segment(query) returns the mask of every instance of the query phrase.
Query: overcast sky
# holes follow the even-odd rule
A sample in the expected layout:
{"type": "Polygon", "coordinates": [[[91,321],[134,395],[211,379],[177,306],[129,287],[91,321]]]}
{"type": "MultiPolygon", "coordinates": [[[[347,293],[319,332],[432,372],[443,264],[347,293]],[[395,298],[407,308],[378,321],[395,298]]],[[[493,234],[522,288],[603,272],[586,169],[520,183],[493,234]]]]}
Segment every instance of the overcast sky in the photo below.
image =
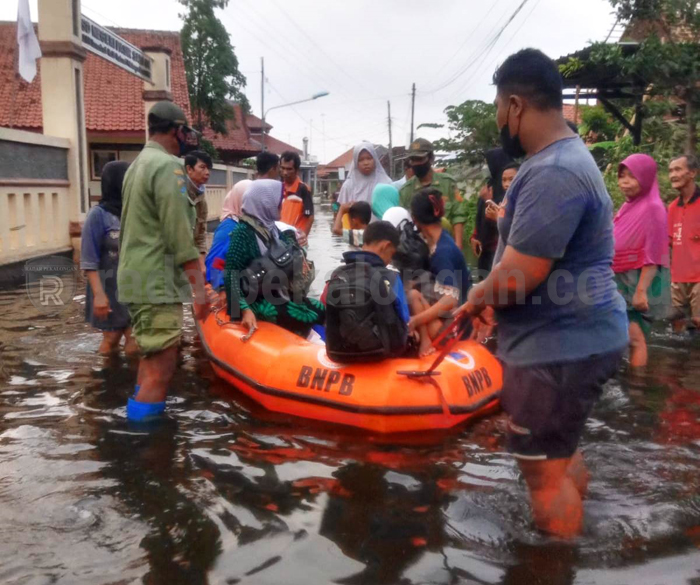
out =
{"type": "MultiPolygon", "coordinates": [[[[218,15],[230,34],[241,69],[248,81],[245,91],[255,114],[261,115],[260,58],[264,56],[267,82],[265,108],[306,98],[323,89],[331,95],[305,104],[269,112],[268,122],[274,126],[271,134],[301,148],[303,136],[310,137],[310,152],[326,163],[362,139],[388,144],[387,100],[391,101],[394,145],[407,144],[410,130],[410,94],[413,81],[417,88],[415,124],[445,121],[444,107],[471,99],[493,100],[492,72],[509,54],[523,47],[538,47],[555,58],[585,47],[591,41],[603,41],[614,23],[609,0],[529,0],[494,44],[494,38],[524,0],[284,0],[234,0],[218,15]]],[[[83,0],[82,12],[102,25],[164,30],[179,30],[182,7],[176,0],[83,0]]],[[[0,20],[16,19],[16,0],[0,1],[0,20]]],[[[444,131],[421,128],[416,134],[432,139],[439,137],[444,131]]],[[[29,0],[32,17],[37,20],[37,0],[29,0]]]]}

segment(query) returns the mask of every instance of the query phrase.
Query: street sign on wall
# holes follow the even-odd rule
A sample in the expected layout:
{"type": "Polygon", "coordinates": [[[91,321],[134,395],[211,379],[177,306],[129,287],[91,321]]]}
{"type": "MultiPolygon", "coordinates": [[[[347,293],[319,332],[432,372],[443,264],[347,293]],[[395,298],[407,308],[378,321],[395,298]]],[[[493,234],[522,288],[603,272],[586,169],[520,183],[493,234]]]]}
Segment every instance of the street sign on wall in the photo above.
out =
{"type": "Polygon", "coordinates": [[[127,41],[83,15],[81,15],[81,39],[85,48],[103,58],[148,82],[152,82],[152,59],[139,49],[127,41]]]}

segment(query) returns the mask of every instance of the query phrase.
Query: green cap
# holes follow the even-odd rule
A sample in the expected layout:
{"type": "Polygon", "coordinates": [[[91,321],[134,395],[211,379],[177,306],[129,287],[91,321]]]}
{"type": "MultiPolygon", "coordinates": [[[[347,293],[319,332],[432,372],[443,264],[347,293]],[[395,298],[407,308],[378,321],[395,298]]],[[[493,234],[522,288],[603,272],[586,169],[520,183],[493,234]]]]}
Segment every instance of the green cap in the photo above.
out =
{"type": "Polygon", "coordinates": [[[183,110],[171,101],[160,101],[153,105],[149,112],[149,118],[152,115],[163,121],[171,122],[178,126],[188,126],[187,118],[183,110]]]}
{"type": "Polygon", "coordinates": [[[429,141],[425,139],[421,138],[416,138],[410,145],[407,152],[408,157],[424,157],[430,155],[434,150],[433,144],[429,141]]]}

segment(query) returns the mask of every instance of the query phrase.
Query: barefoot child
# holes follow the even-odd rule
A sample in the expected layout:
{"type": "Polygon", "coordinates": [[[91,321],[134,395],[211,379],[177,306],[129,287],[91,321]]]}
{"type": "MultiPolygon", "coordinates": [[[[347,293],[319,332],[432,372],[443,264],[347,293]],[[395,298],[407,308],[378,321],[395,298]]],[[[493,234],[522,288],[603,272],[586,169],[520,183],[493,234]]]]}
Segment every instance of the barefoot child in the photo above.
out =
{"type": "Polygon", "coordinates": [[[431,304],[419,290],[412,290],[409,294],[409,303],[412,315],[409,325],[409,332],[418,331],[420,335],[420,347],[419,352],[422,357],[433,352],[432,341],[446,325],[447,318],[453,309],[464,302],[471,283],[470,273],[462,253],[451,236],[442,227],[442,218],[444,214],[444,203],[441,193],[437,189],[429,187],[416,192],[411,202],[411,212],[414,223],[427,243],[430,250],[430,271],[435,278],[433,294],[438,300],[431,304]]]}
{"type": "Polygon", "coordinates": [[[115,161],[105,165],[101,175],[102,200],[88,212],[82,232],[81,253],[81,268],[85,273],[88,283],[86,294],[86,321],[103,333],[103,339],[98,351],[105,355],[118,352],[122,336],[125,336],[125,351],[127,355],[134,355],[139,351],[131,335],[130,320],[127,308],[117,301],[117,269],[119,261],[119,246],[120,220],[122,205],[122,187],[124,176],[129,165],[125,162],[115,161]]]}

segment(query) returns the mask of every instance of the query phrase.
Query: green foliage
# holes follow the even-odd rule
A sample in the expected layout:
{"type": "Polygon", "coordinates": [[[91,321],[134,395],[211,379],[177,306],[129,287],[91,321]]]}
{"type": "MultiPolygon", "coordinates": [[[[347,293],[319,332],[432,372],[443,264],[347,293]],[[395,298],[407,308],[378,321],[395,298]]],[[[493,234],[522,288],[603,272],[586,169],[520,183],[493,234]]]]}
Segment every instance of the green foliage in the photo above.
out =
{"type": "Polygon", "coordinates": [[[243,90],[246,84],[246,77],[238,70],[238,61],[226,29],[214,12],[215,8],[224,9],[230,0],[178,0],[186,9],[185,14],[179,16],[184,20],[181,32],[181,41],[185,64],[191,105],[194,118],[194,126],[201,131],[207,126],[216,132],[222,134],[227,134],[226,122],[233,117],[233,110],[226,100],[231,99],[240,103],[246,112],[250,108],[243,90]]]}
{"type": "Polygon", "coordinates": [[[220,160],[219,154],[216,148],[212,142],[205,138],[206,137],[201,136],[199,142],[199,149],[205,152],[211,156],[214,161],[220,160]]]}
{"type": "Polygon", "coordinates": [[[624,198],[617,185],[617,172],[619,164],[628,156],[635,153],[643,153],[652,156],[658,164],[658,176],[661,195],[668,204],[677,196],[670,184],[668,177],[668,166],[671,160],[683,152],[683,144],[685,137],[685,128],[659,118],[649,119],[643,134],[642,145],[634,146],[631,136],[627,135],[617,140],[593,144],[589,147],[601,168],[607,188],[615,204],[617,210],[624,202],[624,198]]]}
{"type": "Polygon", "coordinates": [[[478,197],[476,194],[472,194],[465,202],[465,206],[467,213],[467,219],[464,224],[463,239],[467,243],[474,230],[476,217],[478,197]]]}
{"type": "Polygon", "coordinates": [[[616,137],[622,130],[622,126],[604,107],[600,106],[584,107],[580,107],[581,119],[581,123],[579,126],[579,131],[582,136],[594,135],[597,141],[614,141],[616,137]]]}
{"type": "Polygon", "coordinates": [[[575,73],[584,68],[584,62],[579,59],[575,57],[570,57],[567,62],[559,66],[559,70],[561,74],[564,78],[568,78],[575,73]]]}
{"type": "Polygon", "coordinates": [[[615,10],[618,17],[621,21],[640,20],[662,20],[668,27],[679,26],[686,26],[695,30],[700,29],[700,13],[697,0],[609,0],[615,10]]]}
{"type": "Polygon", "coordinates": [[[455,153],[457,162],[466,162],[472,164],[481,164],[483,160],[483,152],[499,145],[499,135],[496,120],[496,106],[479,100],[468,100],[457,106],[448,106],[445,111],[448,119],[448,126],[453,137],[446,139],[441,139],[435,142],[436,149],[455,153]]]}

